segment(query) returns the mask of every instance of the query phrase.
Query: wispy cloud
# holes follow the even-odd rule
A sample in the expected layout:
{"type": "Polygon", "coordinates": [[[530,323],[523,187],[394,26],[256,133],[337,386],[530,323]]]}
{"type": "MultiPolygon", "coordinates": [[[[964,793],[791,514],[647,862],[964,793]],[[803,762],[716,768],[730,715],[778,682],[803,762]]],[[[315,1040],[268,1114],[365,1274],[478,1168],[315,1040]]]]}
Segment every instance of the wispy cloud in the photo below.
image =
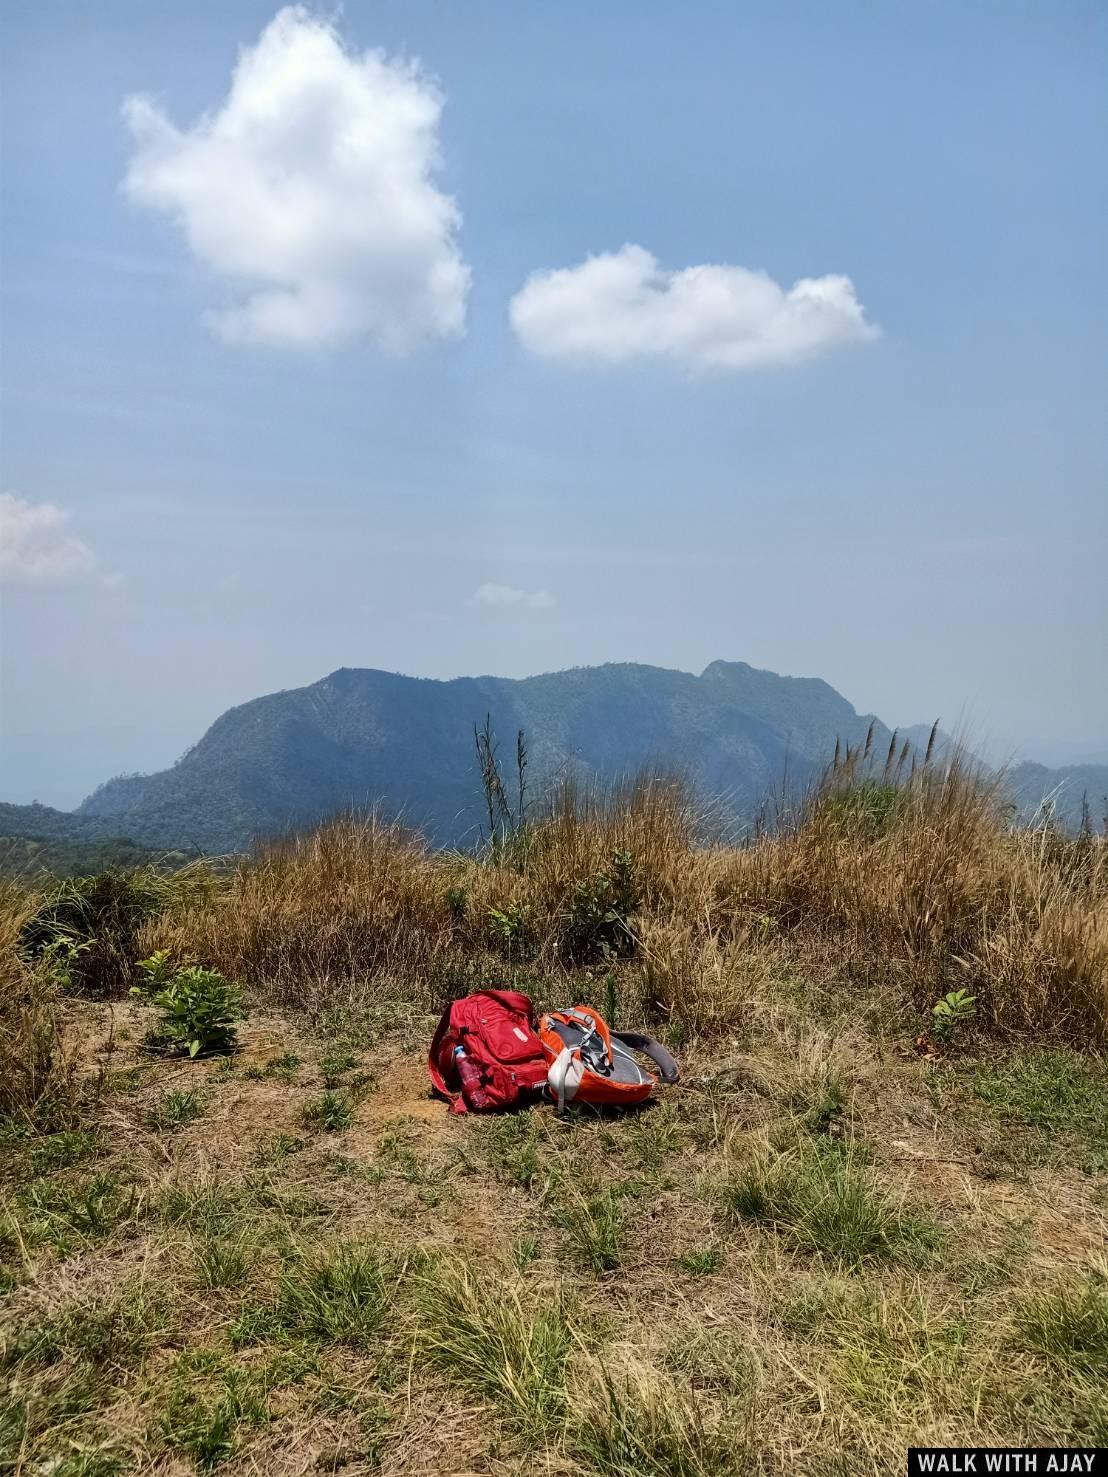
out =
{"type": "Polygon", "coordinates": [[[668,272],[644,247],[628,244],[617,252],[593,256],[576,267],[534,273],[510,302],[510,322],[521,343],[535,355],[574,364],[621,364],[637,360],[667,360],[696,371],[732,371],[802,362],[841,344],[876,340],[881,331],[867,320],[850,278],[838,275],[802,279],[786,290],[765,273],[731,265],[701,265],[668,272]]]}
{"type": "Polygon", "coordinates": [[[6,493],[0,495],[0,576],[8,580],[29,582],[68,580],[93,573],[97,558],[88,544],[68,533],[70,514],[52,503],[33,503],[6,493]]]}
{"type": "Polygon", "coordinates": [[[390,59],[382,51],[352,52],[331,24],[298,5],[281,9],[253,46],[242,50],[224,103],[180,130],[149,97],[128,97],[123,112],[136,146],[123,186],[130,199],[176,219],[194,256],[212,272],[249,292],[244,301],[211,317],[214,328],[226,341],[309,348],[368,338],[393,351],[405,351],[422,340],[454,336],[463,332],[470,275],[456,240],[461,218],[457,205],[437,184],[442,93],[415,61],[390,59]]]}
{"type": "Polygon", "coordinates": [[[492,583],[484,583],[477,589],[472,598],[474,604],[490,607],[523,607],[531,609],[550,609],[555,607],[557,603],[556,597],[545,589],[530,591],[502,584],[492,583]]]}
{"type": "Polygon", "coordinates": [[[70,513],[49,502],[36,503],[5,493],[0,495],[0,579],[14,583],[42,583],[71,581],[98,575],[101,584],[110,589],[121,588],[126,577],[117,571],[99,575],[99,561],[93,549],[69,531],[70,513]]]}

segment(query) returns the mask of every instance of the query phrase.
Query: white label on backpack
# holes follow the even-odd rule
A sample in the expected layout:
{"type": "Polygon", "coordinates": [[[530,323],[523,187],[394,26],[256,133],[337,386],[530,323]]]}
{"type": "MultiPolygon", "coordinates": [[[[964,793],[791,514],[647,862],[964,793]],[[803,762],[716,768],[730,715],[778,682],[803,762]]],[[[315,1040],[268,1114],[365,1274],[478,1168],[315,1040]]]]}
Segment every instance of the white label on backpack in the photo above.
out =
{"type": "Polygon", "coordinates": [[[513,1033],[518,1037],[520,1041],[526,1043],[529,1039],[526,1033],[518,1027],[513,1027],[513,1033]]]}

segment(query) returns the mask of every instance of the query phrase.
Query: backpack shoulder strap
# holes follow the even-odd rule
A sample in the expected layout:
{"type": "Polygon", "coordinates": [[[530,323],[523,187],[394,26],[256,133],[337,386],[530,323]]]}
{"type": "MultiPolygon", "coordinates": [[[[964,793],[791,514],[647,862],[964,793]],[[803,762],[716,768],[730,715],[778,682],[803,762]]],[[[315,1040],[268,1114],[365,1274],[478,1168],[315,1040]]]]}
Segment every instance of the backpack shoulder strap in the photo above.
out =
{"type": "Polygon", "coordinates": [[[438,1024],[428,1052],[427,1067],[433,1090],[450,1102],[450,1112],[459,1114],[467,1111],[461,1092],[451,1090],[447,1085],[439,1065],[440,1050],[444,1040],[451,1028],[451,1007],[447,1007],[438,1024]]]}
{"type": "Polygon", "coordinates": [[[658,1068],[662,1080],[668,1083],[676,1082],[679,1077],[679,1068],[677,1062],[667,1049],[653,1037],[641,1033],[612,1031],[612,1039],[635,1051],[639,1051],[651,1059],[658,1068]]]}

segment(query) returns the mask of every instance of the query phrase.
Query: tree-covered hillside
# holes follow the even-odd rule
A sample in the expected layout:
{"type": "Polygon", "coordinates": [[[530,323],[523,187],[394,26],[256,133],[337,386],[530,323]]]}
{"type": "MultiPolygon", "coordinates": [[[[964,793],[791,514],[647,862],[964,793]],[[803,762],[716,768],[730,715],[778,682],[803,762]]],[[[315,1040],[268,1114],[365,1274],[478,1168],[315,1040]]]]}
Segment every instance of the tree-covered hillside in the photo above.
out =
{"type": "MultiPolygon", "coordinates": [[[[739,663],[716,662],[700,676],[630,663],[579,669],[516,680],[488,677],[433,681],[372,670],[342,669],[308,687],[262,697],[225,713],[177,765],[157,775],[111,781],[86,800],[77,813],[86,818],[116,818],[116,825],[147,845],[192,845],[214,851],[241,847],[254,837],[306,824],[343,806],[379,804],[423,828],[434,842],[454,843],[476,838],[481,818],[481,795],[474,756],[473,727],[488,715],[507,752],[521,727],[531,743],[530,772],[536,786],[567,766],[607,780],[652,766],[683,771],[704,795],[724,798],[733,814],[746,814],[787,777],[801,785],[829,758],[836,741],[859,742],[871,722],[822,680],[786,678],[739,663]]],[[[876,742],[888,743],[888,731],[877,724],[876,742]]]]}
{"type": "MultiPolygon", "coordinates": [[[[70,815],[41,806],[0,806],[0,837],[33,839],[35,857],[51,842],[64,870],[72,870],[76,857],[104,845],[219,853],[243,849],[253,840],[305,826],[344,808],[378,806],[422,829],[433,845],[469,844],[479,837],[484,809],[473,735],[488,716],[509,766],[518,730],[527,733],[532,800],[539,797],[550,778],[571,770],[581,779],[607,782],[651,768],[680,773],[722,816],[741,823],[774,796],[800,793],[829,760],[837,743],[859,745],[872,725],[874,753],[883,760],[892,735],[884,724],[855,710],[835,689],[819,679],[787,677],[720,660],[697,675],[632,663],[580,668],[521,679],[482,677],[437,681],[366,669],[341,669],[310,686],[261,697],[225,712],[175,766],[157,774],[111,779],[70,815]]],[[[1018,815],[1029,817],[1044,796],[1053,794],[1057,821],[1076,829],[1086,792],[1094,828],[1102,822],[1108,774],[1104,765],[1057,771],[1025,763],[1012,772],[1008,783],[1018,815]]],[[[930,730],[917,725],[901,733],[922,756],[930,730]]],[[[10,841],[7,849],[22,866],[23,848],[10,841]]]]}

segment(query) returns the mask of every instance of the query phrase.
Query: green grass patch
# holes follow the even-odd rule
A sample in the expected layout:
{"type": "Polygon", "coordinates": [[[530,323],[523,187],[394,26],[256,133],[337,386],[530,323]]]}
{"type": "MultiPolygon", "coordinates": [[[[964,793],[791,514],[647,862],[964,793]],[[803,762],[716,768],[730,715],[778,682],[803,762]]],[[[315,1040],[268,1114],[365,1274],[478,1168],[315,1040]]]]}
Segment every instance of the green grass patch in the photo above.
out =
{"type": "Polygon", "coordinates": [[[169,1331],[171,1322],[164,1303],[139,1283],[106,1296],[84,1297],[35,1322],[13,1338],[3,1355],[2,1366],[12,1367],[17,1364],[52,1365],[66,1356],[117,1372],[137,1367],[142,1355],[169,1331]]]}
{"type": "Polygon", "coordinates": [[[80,1130],[69,1130],[60,1132],[32,1141],[29,1151],[29,1162],[33,1175],[44,1176],[69,1168],[94,1156],[102,1150],[102,1140],[97,1133],[80,1130]]]}
{"type": "Polygon", "coordinates": [[[960,1410],[972,1410],[979,1394],[978,1381],[967,1370],[967,1342],[970,1330],[965,1318],[934,1308],[922,1291],[903,1295],[878,1293],[867,1289],[859,1296],[842,1298],[828,1310],[824,1331],[832,1349],[829,1361],[837,1390],[861,1413],[878,1424],[913,1427],[926,1417],[928,1423],[960,1410]]]}
{"type": "Polygon", "coordinates": [[[284,1133],[279,1133],[259,1143],[255,1148],[252,1155],[252,1163],[257,1168],[263,1169],[280,1167],[293,1155],[305,1147],[305,1140],[284,1133]]]}
{"type": "Polygon", "coordinates": [[[289,1266],[282,1275],[272,1326],[318,1343],[371,1344],[379,1333],[387,1313],[397,1275],[395,1267],[374,1249],[351,1241],[307,1256],[289,1266]]]}
{"type": "Polygon", "coordinates": [[[1102,1172],[1108,1168],[1108,1067],[1101,1058],[1084,1057],[1062,1050],[1043,1050],[1016,1055],[999,1064],[980,1067],[972,1078],[974,1094],[995,1109],[1007,1122],[1021,1122],[1049,1134],[1082,1139],[1091,1155],[1087,1167],[1102,1172]]]}
{"type": "Polygon", "coordinates": [[[168,1224],[187,1224],[191,1232],[211,1238],[227,1236],[235,1230],[244,1228],[249,1212],[249,1206],[238,1187],[230,1188],[214,1178],[203,1177],[195,1179],[180,1179],[170,1182],[161,1193],[157,1207],[161,1219],[168,1224]]]}
{"type": "Polygon", "coordinates": [[[45,1315],[39,1313],[8,1334],[0,1358],[0,1470],[101,1474],[122,1470],[123,1459],[101,1422],[100,1414],[141,1368],[148,1353],[173,1331],[167,1307],[144,1283],[131,1283],[109,1294],[84,1295],[45,1315]]]}
{"type": "Polygon", "coordinates": [[[17,1218],[22,1239],[31,1244],[48,1243],[63,1255],[68,1255],[76,1245],[93,1243],[104,1240],[123,1224],[137,1215],[141,1203],[136,1187],[106,1171],[71,1184],[40,1180],[29,1186],[21,1198],[17,1218]]]}
{"type": "Polygon", "coordinates": [[[195,1278],[199,1286],[207,1290],[239,1288],[247,1281],[257,1259],[257,1249],[252,1230],[233,1238],[219,1235],[198,1240],[194,1249],[195,1278]]]}
{"type": "Polygon", "coordinates": [[[257,1428],[269,1420],[266,1380],[261,1372],[243,1368],[218,1351],[200,1350],[179,1356],[163,1395],[158,1430],[163,1446],[190,1459],[200,1471],[209,1471],[232,1456],[240,1444],[243,1428],[257,1428]]]}
{"type": "Polygon", "coordinates": [[[547,1289],[533,1301],[526,1299],[520,1282],[482,1273],[455,1259],[431,1264],[413,1277],[412,1301],[419,1323],[419,1342],[425,1356],[465,1390],[498,1409],[522,1434],[535,1440],[562,1427],[568,1407],[567,1365],[579,1341],[577,1316],[561,1288],[547,1289]]]}
{"type": "Polygon", "coordinates": [[[622,1263],[625,1228],[625,1212],[621,1197],[612,1186],[590,1195],[575,1194],[552,1213],[555,1223],[563,1229],[580,1259],[599,1274],[613,1270],[622,1263]]]}
{"type": "Polygon", "coordinates": [[[328,1089],[305,1105],[303,1112],[303,1120],[306,1126],[316,1131],[339,1132],[344,1131],[350,1127],[353,1121],[353,1103],[348,1093],[328,1089]]]}
{"type": "Polygon", "coordinates": [[[545,1178],[543,1156],[540,1152],[539,1139],[540,1125],[536,1114],[520,1112],[501,1116],[480,1124],[483,1146],[487,1160],[495,1172],[508,1183],[530,1190],[545,1178]]]}
{"type": "Polygon", "coordinates": [[[1024,1346],[1067,1368],[1108,1376],[1108,1282],[1102,1278],[1091,1277],[1079,1283],[1048,1290],[1030,1297],[1023,1302],[1017,1314],[1018,1335],[1024,1346]]]}
{"type": "Polygon", "coordinates": [[[712,1275],[720,1266],[722,1259],[722,1253],[718,1247],[709,1247],[702,1250],[692,1252],[679,1256],[676,1260],[679,1267],[691,1275],[702,1276],[712,1275]]]}
{"type": "Polygon", "coordinates": [[[320,1061],[320,1068],[325,1088],[330,1089],[338,1087],[343,1077],[357,1065],[358,1058],[354,1052],[334,1047],[320,1061]]]}
{"type": "Polygon", "coordinates": [[[870,1169],[851,1152],[825,1140],[809,1139],[781,1153],[765,1153],[737,1169],[720,1188],[725,1212],[732,1221],[752,1221],[769,1225],[803,1249],[814,1250],[851,1268],[869,1260],[916,1259],[937,1246],[941,1234],[937,1225],[926,1217],[908,1212],[902,1203],[881,1187],[870,1169]]]}
{"type": "Polygon", "coordinates": [[[148,1125],[158,1131],[174,1131],[184,1127],[197,1120],[203,1112],[204,1097],[198,1090],[179,1089],[167,1093],[153,1105],[147,1116],[148,1125]]]}
{"type": "Polygon", "coordinates": [[[578,1454],[597,1477],[737,1477],[748,1468],[746,1443],[733,1425],[712,1423],[695,1392],[656,1371],[641,1369],[617,1375],[601,1370],[596,1391],[576,1420],[572,1440],[578,1454]]]}

